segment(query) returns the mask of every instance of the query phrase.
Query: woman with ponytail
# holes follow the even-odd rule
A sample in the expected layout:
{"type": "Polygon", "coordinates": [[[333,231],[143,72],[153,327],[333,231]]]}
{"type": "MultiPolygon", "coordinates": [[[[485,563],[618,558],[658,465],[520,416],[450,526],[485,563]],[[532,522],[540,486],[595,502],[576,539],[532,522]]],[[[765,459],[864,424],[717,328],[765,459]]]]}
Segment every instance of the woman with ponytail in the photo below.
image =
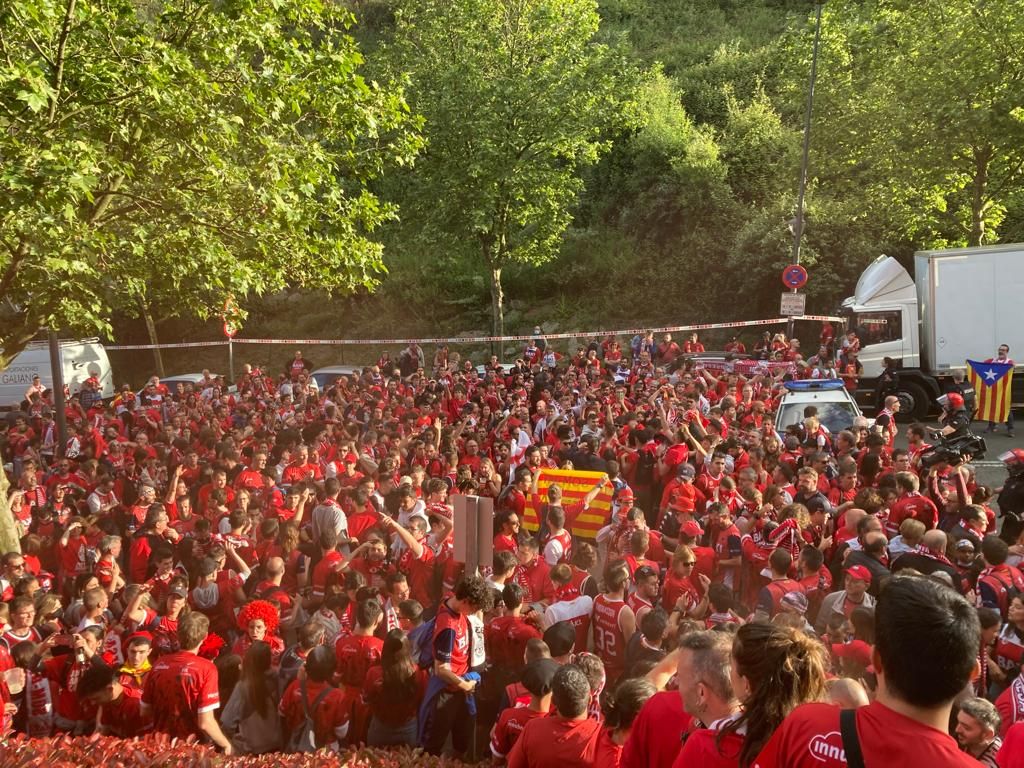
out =
{"type": "Polygon", "coordinates": [[[731,662],[732,692],[740,703],[739,712],[706,724],[706,728],[695,731],[686,741],[674,765],[678,768],[697,766],[704,768],[750,768],[759,752],[786,716],[799,704],[824,700],[828,656],[820,642],[796,629],[756,621],[740,627],[732,643],[731,662]]]}
{"type": "Polygon", "coordinates": [[[656,691],[655,685],[643,678],[634,678],[622,681],[616,688],[614,693],[607,701],[604,707],[605,721],[596,746],[594,768],[620,768],[623,746],[630,734],[634,721],[646,702],[656,691]]]}

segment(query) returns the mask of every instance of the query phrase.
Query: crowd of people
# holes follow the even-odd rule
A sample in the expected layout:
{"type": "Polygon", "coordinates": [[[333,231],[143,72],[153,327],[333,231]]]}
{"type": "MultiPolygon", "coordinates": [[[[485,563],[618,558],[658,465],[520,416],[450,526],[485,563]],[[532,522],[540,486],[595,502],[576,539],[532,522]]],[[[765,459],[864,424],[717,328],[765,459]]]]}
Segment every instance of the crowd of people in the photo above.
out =
{"type": "MultiPolygon", "coordinates": [[[[230,390],[217,376],[170,391],[154,376],[138,394],[126,385],[112,401],[70,399],[67,444],[55,446],[51,393],[30,387],[21,414],[4,424],[0,440],[19,546],[2,555],[0,579],[0,738],[91,734],[197,736],[232,754],[406,745],[511,766],[737,767],[1024,766],[1024,575],[1024,546],[989,506],[1000,491],[979,485],[970,465],[922,460],[937,437],[919,423],[906,426],[907,448],[896,447],[898,400],[886,398],[875,419],[831,434],[810,405],[802,422],[777,433],[772,418],[789,378],[840,378],[857,387],[857,335],[834,337],[825,326],[815,360],[805,361],[795,340],[767,335],[751,351],[770,366],[742,369],[704,363],[698,336],[596,340],[563,357],[538,334],[513,366],[475,363],[442,346],[430,361],[416,344],[319,389],[301,352],[274,373],[249,366],[230,390]],[[494,498],[493,557],[479,573],[467,573],[456,552],[453,498],[461,494],[494,498]],[[548,470],[580,470],[589,491],[569,497],[558,483],[538,487],[548,470]],[[574,534],[575,524],[601,497],[604,524],[592,539],[574,534]]],[[[948,436],[970,423],[961,398],[949,397],[944,419],[948,436]]],[[[1024,449],[1005,455],[1011,479],[1024,474],[1024,449]]],[[[728,352],[747,352],[733,337],[728,352]]]]}

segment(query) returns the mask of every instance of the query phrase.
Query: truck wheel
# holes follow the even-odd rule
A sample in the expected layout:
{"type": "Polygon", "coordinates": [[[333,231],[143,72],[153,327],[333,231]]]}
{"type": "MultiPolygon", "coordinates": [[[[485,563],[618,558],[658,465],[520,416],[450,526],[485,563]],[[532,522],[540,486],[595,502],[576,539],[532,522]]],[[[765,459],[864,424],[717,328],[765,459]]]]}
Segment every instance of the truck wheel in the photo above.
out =
{"type": "Polygon", "coordinates": [[[922,421],[926,419],[929,411],[929,401],[927,395],[919,385],[909,382],[899,382],[894,395],[899,398],[900,408],[897,420],[901,422],[922,421]]]}

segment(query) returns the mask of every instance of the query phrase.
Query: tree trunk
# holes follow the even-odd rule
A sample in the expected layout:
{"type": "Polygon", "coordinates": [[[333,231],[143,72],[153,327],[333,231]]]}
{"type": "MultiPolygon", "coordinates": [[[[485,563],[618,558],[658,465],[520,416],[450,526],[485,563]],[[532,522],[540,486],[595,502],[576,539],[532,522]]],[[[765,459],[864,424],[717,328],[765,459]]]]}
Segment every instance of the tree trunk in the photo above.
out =
{"type": "MultiPolygon", "coordinates": [[[[501,267],[492,267],[490,271],[491,283],[492,314],[493,324],[493,335],[498,336],[504,335],[503,300],[503,291],[501,281],[501,267]]],[[[502,342],[498,342],[499,358],[501,357],[500,351],[502,347],[502,342]]]]}
{"type": "Polygon", "coordinates": [[[150,342],[154,346],[153,351],[156,366],[157,374],[160,378],[165,378],[165,372],[161,352],[159,346],[159,341],[154,321],[151,313],[144,301],[140,300],[141,309],[145,322],[150,342]]]}
{"type": "Polygon", "coordinates": [[[9,496],[10,484],[4,471],[0,468],[0,554],[11,552],[21,552],[20,539],[17,526],[9,504],[9,496]]]}
{"type": "Polygon", "coordinates": [[[982,245],[987,233],[986,228],[985,217],[990,205],[987,193],[989,174],[989,167],[992,156],[992,146],[976,147],[973,152],[975,164],[973,183],[971,215],[971,227],[968,246],[978,246],[982,245]]]}

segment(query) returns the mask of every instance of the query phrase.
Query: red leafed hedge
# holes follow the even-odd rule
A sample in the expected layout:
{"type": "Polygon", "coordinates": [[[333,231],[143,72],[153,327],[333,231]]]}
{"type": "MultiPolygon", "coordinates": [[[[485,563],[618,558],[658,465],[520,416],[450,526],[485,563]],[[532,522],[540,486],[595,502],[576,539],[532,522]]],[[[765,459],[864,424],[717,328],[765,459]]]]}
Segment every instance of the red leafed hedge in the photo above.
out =
{"type": "Polygon", "coordinates": [[[453,759],[433,757],[411,749],[351,749],[336,755],[325,752],[310,754],[273,754],[227,758],[210,746],[153,735],[141,739],[129,740],[98,736],[71,738],[33,739],[13,738],[0,745],[0,768],[278,768],[321,768],[343,766],[347,768],[462,768],[466,765],[453,759]]]}

